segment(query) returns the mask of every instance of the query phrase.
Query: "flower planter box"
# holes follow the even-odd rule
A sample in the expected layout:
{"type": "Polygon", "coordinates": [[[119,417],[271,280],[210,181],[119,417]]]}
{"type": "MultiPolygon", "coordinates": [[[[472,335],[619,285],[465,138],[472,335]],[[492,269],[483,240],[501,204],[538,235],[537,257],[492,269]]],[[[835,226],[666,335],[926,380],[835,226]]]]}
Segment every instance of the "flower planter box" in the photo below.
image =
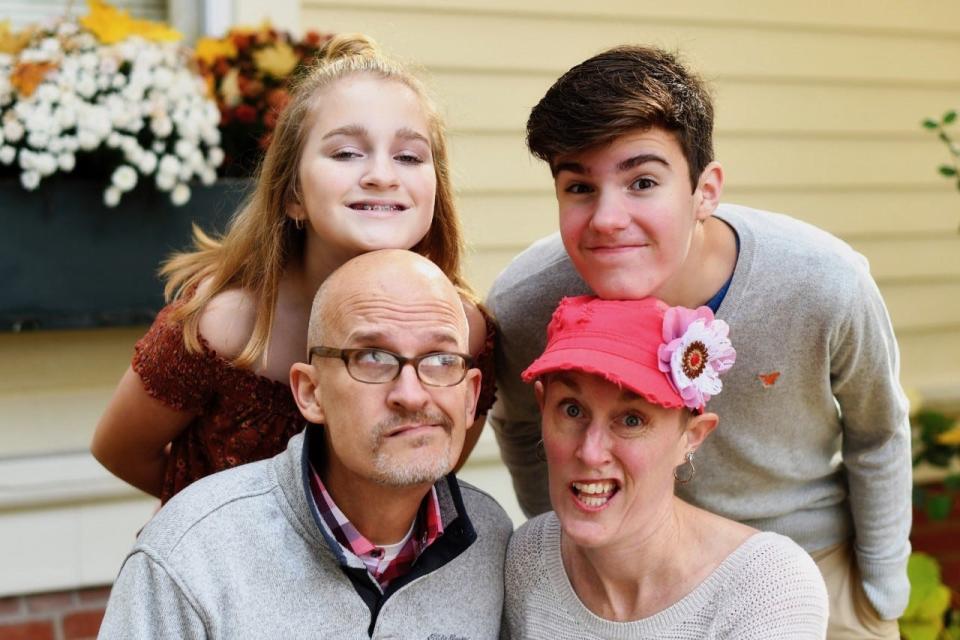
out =
{"type": "Polygon", "coordinates": [[[107,208],[103,203],[104,182],[55,177],[43,183],[37,191],[27,192],[13,179],[0,180],[0,330],[55,329],[113,326],[149,323],[163,304],[162,284],[156,274],[161,261],[172,252],[190,246],[192,222],[209,232],[220,232],[248,190],[249,180],[225,180],[208,187],[193,184],[191,200],[181,208],[171,205],[168,195],[145,185],[125,195],[117,208],[107,208]]]}

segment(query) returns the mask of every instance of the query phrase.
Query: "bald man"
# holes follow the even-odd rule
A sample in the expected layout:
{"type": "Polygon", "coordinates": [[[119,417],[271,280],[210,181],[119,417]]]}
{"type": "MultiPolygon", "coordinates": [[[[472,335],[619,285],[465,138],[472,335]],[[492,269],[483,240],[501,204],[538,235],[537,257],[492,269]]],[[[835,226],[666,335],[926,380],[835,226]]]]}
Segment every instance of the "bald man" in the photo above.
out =
{"type": "Polygon", "coordinates": [[[291,386],[301,412],[311,424],[277,457],[218,473],[193,484],[170,501],[142,531],[113,588],[100,635],[107,638],[496,638],[500,628],[503,559],[512,524],[494,499],[450,474],[462,448],[466,431],[472,423],[481,379],[467,355],[468,326],[457,291],[434,264],[411,251],[385,250],[357,256],[331,275],[316,295],[309,324],[309,358],[291,367],[291,386]]]}

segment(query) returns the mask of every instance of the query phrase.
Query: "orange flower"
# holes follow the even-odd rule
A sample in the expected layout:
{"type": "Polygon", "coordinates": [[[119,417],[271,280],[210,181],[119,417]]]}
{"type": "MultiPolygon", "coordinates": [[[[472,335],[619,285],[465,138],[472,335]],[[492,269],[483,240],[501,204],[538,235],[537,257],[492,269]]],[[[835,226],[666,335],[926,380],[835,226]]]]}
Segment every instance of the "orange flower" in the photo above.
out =
{"type": "Polygon", "coordinates": [[[56,64],[48,62],[21,62],[16,65],[11,74],[10,83],[22,97],[28,97],[32,95],[38,86],[42,83],[48,72],[56,68],[56,64]]]}

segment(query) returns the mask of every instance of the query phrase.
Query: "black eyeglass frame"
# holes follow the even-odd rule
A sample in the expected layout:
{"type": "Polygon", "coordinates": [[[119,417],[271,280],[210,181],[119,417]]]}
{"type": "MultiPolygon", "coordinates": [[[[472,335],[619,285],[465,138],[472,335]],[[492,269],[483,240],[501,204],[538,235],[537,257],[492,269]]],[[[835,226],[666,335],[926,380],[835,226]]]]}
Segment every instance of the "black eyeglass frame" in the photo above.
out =
{"type": "Polygon", "coordinates": [[[308,354],[311,362],[314,356],[328,358],[339,358],[343,363],[348,373],[353,379],[366,384],[385,384],[398,378],[406,364],[412,364],[418,379],[422,384],[433,387],[450,387],[455,386],[464,380],[468,372],[473,366],[473,359],[470,355],[456,352],[440,351],[434,351],[412,357],[406,357],[386,349],[370,347],[362,348],[335,348],[323,346],[317,346],[309,349],[308,354]],[[378,381],[363,380],[356,377],[351,370],[349,362],[352,355],[361,352],[376,352],[390,355],[398,361],[396,374],[388,380],[378,381]],[[443,355],[457,356],[465,362],[461,377],[456,381],[449,384],[437,384],[429,382],[423,379],[419,370],[419,363],[428,357],[443,355]]]}

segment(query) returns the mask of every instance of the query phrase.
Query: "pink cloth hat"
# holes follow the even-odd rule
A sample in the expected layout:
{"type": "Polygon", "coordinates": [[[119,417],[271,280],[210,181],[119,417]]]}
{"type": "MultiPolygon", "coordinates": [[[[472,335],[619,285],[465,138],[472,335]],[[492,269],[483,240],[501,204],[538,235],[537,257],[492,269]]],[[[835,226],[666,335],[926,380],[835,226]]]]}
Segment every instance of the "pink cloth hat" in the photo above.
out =
{"type": "Polygon", "coordinates": [[[719,374],[729,369],[735,359],[735,352],[727,337],[728,327],[724,321],[715,319],[707,306],[692,310],[681,307],[670,307],[660,300],[650,297],[639,300],[604,300],[591,296],[563,298],[555,311],[548,327],[548,341],[545,351],[522,374],[522,380],[529,382],[547,373],[572,370],[600,376],[611,382],[636,393],[652,403],[668,408],[688,408],[701,411],[710,397],[720,392],[719,374]]]}

